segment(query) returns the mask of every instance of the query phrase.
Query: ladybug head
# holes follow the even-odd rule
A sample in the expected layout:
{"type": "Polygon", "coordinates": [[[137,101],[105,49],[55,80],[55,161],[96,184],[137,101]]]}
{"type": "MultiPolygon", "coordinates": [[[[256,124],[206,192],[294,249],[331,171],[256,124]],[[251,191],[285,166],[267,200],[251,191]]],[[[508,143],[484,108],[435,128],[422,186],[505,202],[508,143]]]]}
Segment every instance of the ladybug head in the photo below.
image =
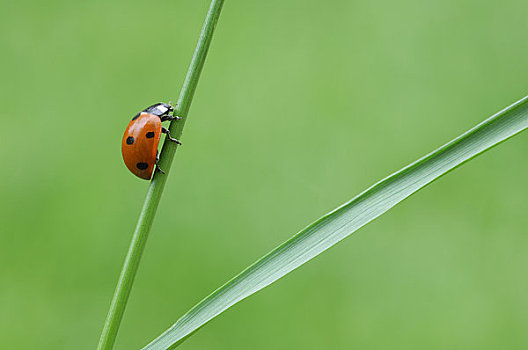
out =
{"type": "Polygon", "coordinates": [[[161,117],[165,116],[172,112],[175,108],[171,105],[166,103],[157,103],[155,104],[150,106],[143,110],[143,112],[155,115],[161,117]]]}

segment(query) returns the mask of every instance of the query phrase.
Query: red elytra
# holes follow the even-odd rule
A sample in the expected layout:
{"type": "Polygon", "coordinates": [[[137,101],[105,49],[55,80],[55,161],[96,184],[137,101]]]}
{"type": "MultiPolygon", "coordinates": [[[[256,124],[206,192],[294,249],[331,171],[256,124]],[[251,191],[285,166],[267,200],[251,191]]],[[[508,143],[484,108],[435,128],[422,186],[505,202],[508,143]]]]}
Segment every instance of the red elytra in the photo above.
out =
{"type": "Polygon", "coordinates": [[[159,116],[143,112],[131,120],[126,129],[122,141],[122,154],[125,164],[130,171],[137,176],[143,179],[150,180],[157,163],[157,149],[161,137],[162,127],[161,120],[159,116]]]}

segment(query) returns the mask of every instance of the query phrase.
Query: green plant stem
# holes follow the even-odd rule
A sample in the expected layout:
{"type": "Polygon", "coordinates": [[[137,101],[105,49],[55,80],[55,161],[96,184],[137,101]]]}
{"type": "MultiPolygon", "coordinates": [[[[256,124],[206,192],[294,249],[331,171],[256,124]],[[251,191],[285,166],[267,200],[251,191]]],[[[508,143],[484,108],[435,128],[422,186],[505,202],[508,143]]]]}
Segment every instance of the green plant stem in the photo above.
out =
{"type": "MultiPolygon", "coordinates": [[[[102,350],[109,350],[113,347],[131,289],[157,208],[164,188],[177,147],[176,143],[165,140],[160,156],[160,166],[167,174],[156,172],[148,190],[146,198],[118,281],[97,349],[102,350]]],[[[212,38],[214,31],[224,0],[212,0],[190,65],[175,109],[176,115],[180,116],[183,120],[171,122],[169,129],[173,137],[180,139],[187,116],[212,38]]]]}

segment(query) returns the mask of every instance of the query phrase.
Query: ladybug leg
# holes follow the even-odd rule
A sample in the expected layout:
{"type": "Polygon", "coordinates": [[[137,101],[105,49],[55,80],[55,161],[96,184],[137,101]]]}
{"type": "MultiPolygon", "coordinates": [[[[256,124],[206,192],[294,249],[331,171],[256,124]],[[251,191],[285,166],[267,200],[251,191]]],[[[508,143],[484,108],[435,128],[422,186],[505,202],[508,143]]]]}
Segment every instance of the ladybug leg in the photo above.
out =
{"type": "Polygon", "coordinates": [[[165,172],[160,168],[158,163],[159,161],[159,153],[157,150],[156,157],[156,163],[155,161],[156,170],[162,173],[163,174],[165,174],[165,172]]]}
{"type": "Polygon", "coordinates": [[[156,170],[162,173],[162,174],[166,174],[165,173],[159,166],[157,162],[155,165],[156,166],[156,170]]]}
{"type": "Polygon", "coordinates": [[[183,144],[178,140],[174,138],[172,138],[168,129],[164,127],[162,127],[162,133],[168,134],[167,135],[167,137],[170,141],[175,142],[179,145],[183,144]]]}
{"type": "Polygon", "coordinates": [[[161,119],[162,122],[167,121],[177,120],[181,120],[182,118],[178,116],[172,115],[165,115],[167,116],[163,116],[161,119]]]}
{"type": "Polygon", "coordinates": [[[182,118],[178,116],[175,115],[175,111],[174,108],[176,105],[175,103],[174,107],[170,101],[169,102],[170,107],[171,105],[171,109],[165,114],[167,115],[162,116],[161,119],[162,123],[164,121],[181,120],[182,118]]]}

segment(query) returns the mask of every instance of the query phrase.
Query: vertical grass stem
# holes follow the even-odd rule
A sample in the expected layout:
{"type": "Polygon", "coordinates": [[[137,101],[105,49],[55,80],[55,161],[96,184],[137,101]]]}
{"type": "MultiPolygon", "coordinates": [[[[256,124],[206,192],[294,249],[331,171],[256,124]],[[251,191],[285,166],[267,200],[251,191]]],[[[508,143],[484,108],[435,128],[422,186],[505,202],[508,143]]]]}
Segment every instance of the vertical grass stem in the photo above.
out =
{"type": "MultiPolygon", "coordinates": [[[[113,347],[126,305],[148,236],[164,187],[178,144],[165,140],[160,156],[160,167],[165,170],[166,175],[156,172],[148,190],[146,198],[136,226],[112,300],[98,345],[97,350],[109,350],[113,347]]],[[[173,121],[169,127],[172,137],[180,139],[187,116],[205,60],[210,45],[214,30],[222,8],[224,0],[212,0],[190,65],[174,112],[183,119],[179,121],[173,121]]]]}

